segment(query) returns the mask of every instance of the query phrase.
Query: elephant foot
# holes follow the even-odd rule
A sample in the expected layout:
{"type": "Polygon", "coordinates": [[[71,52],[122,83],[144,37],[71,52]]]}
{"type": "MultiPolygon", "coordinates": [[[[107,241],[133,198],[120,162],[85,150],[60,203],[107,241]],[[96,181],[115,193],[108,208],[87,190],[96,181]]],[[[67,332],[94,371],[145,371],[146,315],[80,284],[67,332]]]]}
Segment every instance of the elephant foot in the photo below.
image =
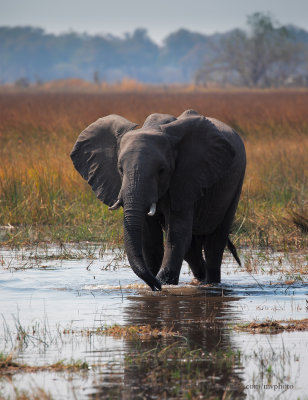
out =
{"type": "Polygon", "coordinates": [[[206,271],[206,284],[216,283],[220,283],[221,281],[221,272],[220,268],[207,268],[206,271]]]}
{"type": "Polygon", "coordinates": [[[178,285],[179,277],[172,276],[174,275],[169,272],[164,270],[161,270],[156,277],[159,282],[163,285],[178,285]]]}
{"type": "Polygon", "coordinates": [[[197,286],[204,285],[206,283],[205,279],[203,280],[201,280],[197,278],[193,278],[191,282],[190,281],[189,285],[197,286]]]}

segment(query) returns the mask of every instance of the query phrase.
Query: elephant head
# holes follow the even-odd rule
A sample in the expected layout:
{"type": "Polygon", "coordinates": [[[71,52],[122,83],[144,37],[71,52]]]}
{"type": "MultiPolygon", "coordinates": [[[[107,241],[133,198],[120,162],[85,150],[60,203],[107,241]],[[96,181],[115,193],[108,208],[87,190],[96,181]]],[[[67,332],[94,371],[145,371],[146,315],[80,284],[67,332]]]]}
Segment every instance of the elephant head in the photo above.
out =
{"type": "Polygon", "coordinates": [[[143,221],[147,212],[150,216],[155,214],[157,201],[168,188],[168,184],[174,164],[172,155],[173,151],[168,139],[155,129],[159,125],[176,119],[170,115],[153,115],[148,118],[141,129],[135,130],[137,125],[118,115],[110,115],[99,119],[84,130],[79,136],[71,153],[71,157],[75,167],[80,174],[90,185],[98,198],[113,210],[123,205],[124,211],[124,232],[125,246],[128,258],[134,272],[154,290],[161,290],[161,284],[145,266],[141,248],[143,221]]]}
{"type": "Polygon", "coordinates": [[[112,210],[122,206],[124,210],[124,237],[125,247],[129,262],[134,272],[154,290],[161,290],[161,282],[147,269],[142,252],[142,232],[145,218],[147,214],[151,216],[155,214],[157,202],[169,191],[170,195],[170,207],[175,210],[188,204],[191,196],[198,196],[202,189],[210,185],[221,176],[233,155],[228,143],[224,143],[225,152],[220,151],[218,158],[213,163],[207,155],[214,153],[215,159],[215,149],[221,145],[222,138],[216,137],[211,141],[211,122],[192,110],[188,110],[176,119],[173,115],[163,114],[151,114],[140,129],[135,129],[137,125],[118,115],[111,115],[99,119],[84,130],[80,135],[71,153],[71,157],[76,169],[91,186],[98,198],[109,206],[112,210]],[[196,146],[196,156],[201,157],[201,161],[196,159],[186,152],[192,147],[196,146]],[[200,140],[200,144],[194,142],[197,137],[191,134],[200,131],[204,133],[200,140]],[[198,169],[202,163],[200,172],[194,170],[187,173],[187,168],[198,169]]]}

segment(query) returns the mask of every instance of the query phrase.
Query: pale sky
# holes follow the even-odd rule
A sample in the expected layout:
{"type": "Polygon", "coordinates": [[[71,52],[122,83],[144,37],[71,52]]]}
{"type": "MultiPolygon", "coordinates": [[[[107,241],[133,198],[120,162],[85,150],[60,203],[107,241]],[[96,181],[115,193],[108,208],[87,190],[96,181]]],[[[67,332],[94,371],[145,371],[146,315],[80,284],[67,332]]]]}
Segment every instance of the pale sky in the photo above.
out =
{"type": "Polygon", "coordinates": [[[235,27],[245,28],[246,16],[256,11],[269,12],[282,24],[293,24],[308,30],[308,0],[171,0],[36,0],[0,0],[0,25],[11,26],[22,26],[29,25],[44,28],[47,32],[60,33],[67,32],[71,30],[82,33],[86,32],[92,34],[98,33],[103,34],[109,33],[119,36],[127,32],[131,32],[136,28],[141,27],[147,29],[150,37],[158,43],[171,32],[175,31],[180,28],[186,28],[190,30],[207,34],[229,30],[235,27]]]}

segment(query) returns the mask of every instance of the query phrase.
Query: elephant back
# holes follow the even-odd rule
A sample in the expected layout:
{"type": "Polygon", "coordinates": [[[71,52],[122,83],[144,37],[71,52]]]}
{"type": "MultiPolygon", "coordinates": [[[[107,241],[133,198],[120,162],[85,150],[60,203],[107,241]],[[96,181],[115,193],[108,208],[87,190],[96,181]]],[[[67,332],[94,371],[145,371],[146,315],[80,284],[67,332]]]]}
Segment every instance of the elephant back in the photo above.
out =
{"type": "Polygon", "coordinates": [[[156,130],[160,130],[160,126],[163,125],[167,124],[176,120],[176,119],[173,115],[167,114],[154,113],[154,114],[149,115],[146,119],[143,125],[143,128],[148,128],[156,130]]]}

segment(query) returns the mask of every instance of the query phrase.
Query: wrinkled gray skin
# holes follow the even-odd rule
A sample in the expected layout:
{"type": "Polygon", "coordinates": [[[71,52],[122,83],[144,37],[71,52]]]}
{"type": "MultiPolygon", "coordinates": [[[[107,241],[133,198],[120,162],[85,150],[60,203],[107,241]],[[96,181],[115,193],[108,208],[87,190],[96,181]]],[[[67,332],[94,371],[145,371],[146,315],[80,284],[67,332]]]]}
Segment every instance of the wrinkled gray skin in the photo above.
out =
{"type": "Polygon", "coordinates": [[[76,168],[82,176],[89,183],[99,199],[114,209],[124,206],[124,229],[125,247],[129,262],[134,272],[154,290],[160,290],[162,284],[178,284],[182,262],[186,259],[196,279],[209,283],[220,282],[221,276],[220,272],[223,253],[226,243],[236,258],[236,251],[228,237],[241,192],[246,162],[244,145],[241,139],[235,131],[218,120],[203,117],[193,110],[187,110],[177,118],[166,114],[151,114],[140,129],[135,129],[137,125],[117,115],[111,115],[97,120],[81,133],[71,153],[71,157],[76,168]],[[153,203],[157,203],[155,216],[147,215],[153,203]],[[165,230],[165,241],[162,237],[165,230]]]}

